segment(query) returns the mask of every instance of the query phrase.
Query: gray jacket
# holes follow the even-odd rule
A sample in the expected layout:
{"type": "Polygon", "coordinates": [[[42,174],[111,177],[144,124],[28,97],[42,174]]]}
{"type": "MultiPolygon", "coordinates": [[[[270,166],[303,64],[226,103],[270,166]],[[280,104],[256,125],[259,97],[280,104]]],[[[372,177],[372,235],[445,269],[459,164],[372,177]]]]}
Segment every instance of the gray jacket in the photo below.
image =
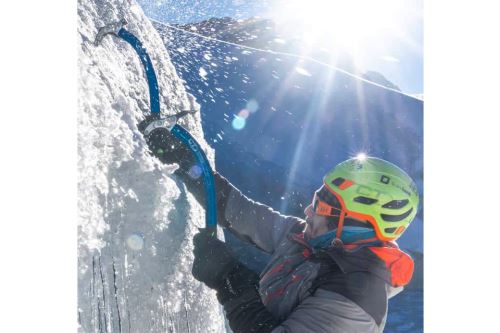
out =
{"type": "Polygon", "coordinates": [[[388,249],[389,254],[395,254],[397,259],[390,259],[399,272],[391,272],[386,267],[390,266],[367,247],[352,252],[339,249],[334,249],[318,253],[309,247],[303,238],[304,220],[296,217],[282,215],[269,207],[251,200],[232,186],[226,193],[222,219],[225,226],[243,239],[249,240],[262,250],[273,255],[260,276],[260,293],[262,301],[270,313],[282,321],[281,325],[273,330],[273,333],[361,332],[366,333],[382,332],[387,318],[387,300],[402,290],[402,285],[408,283],[413,269],[411,258],[395,247],[388,249]]]}

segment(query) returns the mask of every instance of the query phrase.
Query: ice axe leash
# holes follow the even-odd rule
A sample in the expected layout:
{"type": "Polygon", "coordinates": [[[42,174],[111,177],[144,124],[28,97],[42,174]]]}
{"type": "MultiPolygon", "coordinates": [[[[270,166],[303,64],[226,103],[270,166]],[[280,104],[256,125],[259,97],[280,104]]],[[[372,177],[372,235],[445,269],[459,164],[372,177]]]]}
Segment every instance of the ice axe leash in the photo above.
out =
{"type": "Polygon", "coordinates": [[[122,39],[132,46],[138,55],[144,68],[149,88],[150,102],[150,109],[151,113],[155,119],[144,129],[144,134],[146,138],[157,128],[165,128],[169,130],[171,134],[179,139],[190,149],[202,171],[203,178],[206,195],[206,229],[211,235],[216,235],[217,217],[217,212],[215,186],[213,171],[206,156],[198,142],[195,139],[187,130],[177,123],[178,119],[194,111],[182,111],[174,115],[162,118],[160,112],[158,81],[150,58],[146,50],[138,38],[123,27],[128,23],[125,19],[121,19],[120,21],[108,24],[99,29],[94,44],[98,47],[106,35],[113,35],[122,39]]]}

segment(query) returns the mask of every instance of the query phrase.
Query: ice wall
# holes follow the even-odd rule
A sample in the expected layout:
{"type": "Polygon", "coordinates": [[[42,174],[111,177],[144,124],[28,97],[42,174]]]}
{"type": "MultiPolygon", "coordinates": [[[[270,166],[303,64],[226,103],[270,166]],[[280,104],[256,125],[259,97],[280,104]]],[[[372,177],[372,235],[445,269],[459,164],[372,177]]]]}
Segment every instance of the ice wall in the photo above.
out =
{"type": "MultiPolygon", "coordinates": [[[[120,38],[108,36],[98,48],[93,42],[99,27],[124,17],[128,22],[126,28],[140,39],[150,55],[158,77],[162,114],[172,114],[182,109],[200,109],[193,97],[187,93],[172,65],[161,39],[138,5],[133,1],[119,1],[79,0],[78,5],[78,37],[81,42],[78,48],[78,266],[78,320],[80,332],[225,332],[222,311],[213,292],[194,280],[190,272],[192,263],[192,236],[204,223],[204,212],[179,181],[171,175],[176,166],[163,166],[147,153],[145,142],[136,125],[149,111],[149,94],[142,66],[136,52],[120,38]]],[[[209,159],[213,162],[213,152],[204,142],[199,115],[185,117],[181,122],[199,141],[207,152],[209,159]]]]}

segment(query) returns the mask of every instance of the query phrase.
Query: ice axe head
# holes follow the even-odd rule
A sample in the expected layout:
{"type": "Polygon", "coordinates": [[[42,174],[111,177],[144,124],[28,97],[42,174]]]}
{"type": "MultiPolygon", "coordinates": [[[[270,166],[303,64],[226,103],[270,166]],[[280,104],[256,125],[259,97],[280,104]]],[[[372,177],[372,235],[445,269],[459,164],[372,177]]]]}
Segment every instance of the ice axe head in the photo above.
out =
{"type": "Polygon", "coordinates": [[[106,35],[111,34],[118,35],[118,33],[127,23],[126,19],[122,18],[120,21],[111,23],[99,28],[97,35],[94,42],[95,46],[99,46],[101,44],[102,40],[106,35]]]}

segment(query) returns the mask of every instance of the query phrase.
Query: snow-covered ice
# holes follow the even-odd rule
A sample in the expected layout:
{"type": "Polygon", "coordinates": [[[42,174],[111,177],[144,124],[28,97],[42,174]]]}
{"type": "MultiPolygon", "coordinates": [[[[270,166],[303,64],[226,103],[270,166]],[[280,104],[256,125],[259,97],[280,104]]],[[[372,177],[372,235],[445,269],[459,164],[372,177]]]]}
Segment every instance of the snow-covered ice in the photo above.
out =
{"type": "MultiPolygon", "coordinates": [[[[204,223],[204,211],[172,174],[176,167],[162,165],[148,154],[145,143],[136,125],[149,111],[149,94],[142,66],[136,52],[121,39],[108,35],[98,47],[93,44],[98,28],[108,23],[124,18],[129,22],[126,28],[140,39],[150,55],[159,80],[161,109],[164,114],[171,114],[183,109],[200,109],[193,97],[187,93],[170,60],[161,39],[139,6],[133,1],[121,1],[79,0],[78,5],[78,37],[80,41],[78,52],[79,75],[78,80],[78,318],[79,332],[225,332],[223,315],[214,293],[195,280],[191,276],[192,254],[192,237],[204,223]]],[[[199,114],[185,118],[181,122],[198,140],[206,150],[209,160],[213,162],[214,153],[204,141],[199,114]]]]}

